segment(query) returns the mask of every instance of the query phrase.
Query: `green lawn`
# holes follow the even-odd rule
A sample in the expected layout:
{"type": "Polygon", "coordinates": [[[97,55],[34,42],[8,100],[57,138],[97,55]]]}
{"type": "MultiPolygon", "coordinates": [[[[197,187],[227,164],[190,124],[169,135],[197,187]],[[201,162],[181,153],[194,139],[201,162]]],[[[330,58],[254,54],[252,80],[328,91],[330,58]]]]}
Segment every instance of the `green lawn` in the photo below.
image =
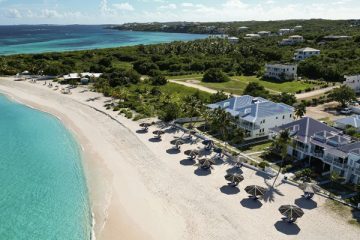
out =
{"type": "MultiPolygon", "coordinates": [[[[176,94],[181,97],[186,96],[192,95],[196,93],[200,93],[198,94],[205,100],[209,100],[211,94],[203,91],[200,91],[197,89],[173,83],[170,82],[165,85],[161,86],[158,86],[159,90],[163,93],[171,95],[176,95],[176,94]]],[[[153,88],[154,88],[154,86],[147,84],[139,84],[137,85],[131,85],[127,88],[132,92],[135,92],[136,89],[145,89],[145,88],[149,90],[153,88]]]]}
{"type": "MultiPolygon", "coordinates": [[[[200,85],[216,90],[220,90],[234,94],[241,95],[243,94],[243,91],[250,82],[256,82],[264,86],[268,90],[272,93],[281,93],[279,92],[295,93],[300,90],[305,90],[306,88],[310,88],[316,86],[315,84],[311,83],[306,83],[303,81],[281,82],[260,80],[260,79],[254,76],[233,76],[229,82],[221,83],[209,83],[199,82],[200,85]]],[[[201,74],[196,74],[194,75],[190,75],[171,77],[168,79],[181,79],[178,81],[185,81],[191,79],[197,80],[201,80],[201,74]]]]}
{"type": "Polygon", "coordinates": [[[271,146],[272,142],[273,141],[266,141],[268,142],[261,143],[254,145],[248,146],[250,147],[245,147],[242,149],[240,149],[246,153],[256,152],[265,151],[266,149],[267,148],[271,146]]]}

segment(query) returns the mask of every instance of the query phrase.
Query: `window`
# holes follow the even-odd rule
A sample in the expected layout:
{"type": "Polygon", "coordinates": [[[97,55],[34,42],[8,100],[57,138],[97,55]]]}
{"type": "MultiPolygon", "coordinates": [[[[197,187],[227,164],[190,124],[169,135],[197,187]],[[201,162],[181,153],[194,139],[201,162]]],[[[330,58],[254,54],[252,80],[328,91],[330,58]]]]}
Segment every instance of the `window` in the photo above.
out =
{"type": "Polygon", "coordinates": [[[283,119],[285,119],[285,115],[283,115],[283,119]]]}
{"type": "Polygon", "coordinates": [[[290,114],[290,119],[292,116],[292,114],[290,114]]]}

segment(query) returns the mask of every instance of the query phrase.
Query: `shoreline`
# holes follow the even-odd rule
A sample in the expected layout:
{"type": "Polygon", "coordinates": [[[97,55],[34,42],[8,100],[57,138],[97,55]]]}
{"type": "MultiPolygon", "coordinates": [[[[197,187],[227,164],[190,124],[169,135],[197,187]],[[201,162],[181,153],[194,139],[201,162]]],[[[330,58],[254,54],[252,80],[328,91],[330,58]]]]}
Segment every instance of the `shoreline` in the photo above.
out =
{"type": "MultiPolygon", "coordinates": [[[[223,239],[265,239],[294,239],[294,231],[297,239],[329,239],[339,237],[346,239],[352,239],[360,233],[359,229],[336,217],[325,208],[325,200],[319,197],[315,198],[316,208],[306,208],[304,217],[298,220],[298,229],[290,229],[290,234],[286,233],[281,221],[281,216],[277,210],[280,204],[290,204],[295,198],[298,202],[303,191],[286,184],[279,185],[278,189],[281,194],[275,193],[272,200],[263,201],[260,207],[254,206],[252,202],[248,202],[244,186],[252,184],[263,185],[268,181],[250,169],[243,169],[245,180],[241,184],[239,192],[234,193],[228,189],[223,176],[232,166],[227,163],[215,166],[210,175],[204,175],[186,162],[183,154],[171,154],[169,141],[182,133],[167,133],[160,143],[151,142],[151,132],[156,129],[152,126],[148,134],[137,134],[138,124],[104,108],[104,102],[108,99],[95,92],[81,92],[85,88],[74,89],[72,95],[63,95],[45,86],[22,82],[16,82],[0,78],[0,92],[6,91],[36,108],[40,105],[41,109],[59,116],[63,124],[73,133],[76,140],[85,148],[83,163],[95,218],[95,234],[97,239],[134,239],[186,239],[214,240],[223,239]],[[87,101],[95,97],[101,97],[95,101],[87,101]]],[[[201,145],[182,146],[183,150],[200,147],[201,145]]]]}
{"type": "Polygon", "coordinates": [[[34,103],[30,104],[25,101],[25,102],[20,100],[10,93],[6,92],[1,92],[0,90],[0,94],[2,94],[10,100],[34,110],[47,114],[57,119],[71,135],[73,137],[77,144],[80,156],[80,162],[85,179],[86,183],[86,191],[88,195],[89,207],[90,214],[89,214],[91,218],[90,225],[91,233],[90,240],[96,240],[95,228],[96,220],[94,216],[94,212],[92,208],[92,205],[89,192],[88,179],[86,178],[86,174],[84,164],[86,158],[90,158],[85,156],[85,149],[78,138],[78,133],[76,133],[73,129],[69,128],[69,125],[65,123],[65,122],[60,116],[53,112],[51,112],[41,108],[41,106],[34,106],[34,103]]]}

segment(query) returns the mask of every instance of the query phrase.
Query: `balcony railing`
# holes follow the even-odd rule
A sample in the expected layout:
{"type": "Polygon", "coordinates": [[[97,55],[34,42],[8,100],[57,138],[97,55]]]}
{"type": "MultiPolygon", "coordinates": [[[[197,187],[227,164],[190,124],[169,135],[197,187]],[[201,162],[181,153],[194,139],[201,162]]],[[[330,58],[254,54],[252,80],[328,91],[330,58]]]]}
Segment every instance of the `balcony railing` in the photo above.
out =
{"type": "Polygon", "coordinates": [[[326,162],[330,164],[332,164],[333,160],[333,159],[327,156],[323,159],[324,161],[325,162],[326,162]]]}
{"type": "Polygon", "coordinates": [[[312,152],[312,155],[318,158],[323,158],[324,157],[324,153],[322,152],[312,152]]]}
{"type": "Polygon", "coordinates": [[[332,164],[335,166],[342,168],[344,168],[344,163],[334,161],[332,164]]]}
{"type": "Polygon", "coordinates": [[[308,148],[305,146],[296,145],[295,147],[297,151],[298,150],[304,152],[308,152],[308,148]]]}
{"type": "Polygon", "coordinates": [[[241,121],[238,125],[239,127],[250,131],[255,130],[261,129],[260,128],[260,126],[256,125],[241,123],[241,121]]]}
{"type": "Polygon", "coordinates": [[[360,169],[355,169],[355,171],[354,171],[356,175],[359,175],[360,177],[360,169]]]}

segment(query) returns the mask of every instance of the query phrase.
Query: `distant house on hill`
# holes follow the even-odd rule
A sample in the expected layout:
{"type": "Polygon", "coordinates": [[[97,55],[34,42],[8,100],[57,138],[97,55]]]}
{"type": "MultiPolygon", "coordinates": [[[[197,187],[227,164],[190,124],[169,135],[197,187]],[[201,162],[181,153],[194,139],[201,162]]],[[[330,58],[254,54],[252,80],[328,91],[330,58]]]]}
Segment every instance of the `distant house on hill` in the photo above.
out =
{"type": "Polygon", "coordinates": [[[349,87],[355,91],[357,93],[359,93],[360,91],[360,74],[358,75],[346,75],[344,76],[346,80],[342,83],[345,85],[349,87]]]}
{"type": "Polygon", "coordinates": [[[299,61],[303,60],[310,57],[320,55],[320,50],[312,48],[306,47],[307,48],[297,49],[295,52],[294,56],[294,60],[299,61]]]}
{"type": "Polygon", "coordinates": [[[238,118],[238,127],[242,129],[247,133],[246,140],[260,138],[267,138],[269,133],[269,129],[278,126],[288,123],[293,121],[294,112],[294,108],[285,104],[281,103],[275,103],[269,100],[259,97],[254,97],[247,95],[243,95],[245,96],[236,97],[220,102],[213,104],[207,105],[211,109],[215,109],[220,108],[231,114],[233,116],[238,118]]]}
{"type": "Polygon", "coordinates": [[[271,78],[281,80],[296,80],[297,78],[297,65],[295,64],[266,64],[265,67],[265,72],[264,76],[268,78],[271,78]]]}
{"type": "Polygon", "coordinates": [[[235,44],[239,42],[239,38],[235,37],[228,37],[228,41],[233,44],[235,44]]]}
{"type": "Polygon", "coordinates": [[[294,27],[294,31],[300,31],[304,28],[300,25],[298,25],[294,27]]]}
{"type": "Polygon", "coordinates": [[[260,31],[256,34],[258,34],[262,37],[267,37],[271,35],[271,32],[269,31],[260,31]]]}
{"type": "Polygon", "coordinates": [[[290,35],[287,39],[283,39],[280,43],[279,41],[279,45],[283,46],[290,45],[294,45],[304,42],[304,38],[302,36],[298,35],[292,35],[291,37],[290,35]]]}
{"type": "Polygon", "coordinates": [[[245,39],[256,39],[262,37],[258,34],[246,34],[244,38],[245,39]]]}
{"type": "Polygon", "coordinates": [[[245,31],[249,30],[249,27],[245,26],[242,26],[237,29],[242,32],[245,31]]]}
{"type": "Polygon", "coordinates": [[[279,29],[278,34],[281,36],[292,33],[294,30],[295,29],[284,28],[283,29],[279,29]]]}
{"type": "Polygon", "coordinates": [[[323,40],[328,41],[332,41],[343,40],[347,40],[352,38],[351,36],[339,35],[331,35],[323,37],[323,40]]]}

